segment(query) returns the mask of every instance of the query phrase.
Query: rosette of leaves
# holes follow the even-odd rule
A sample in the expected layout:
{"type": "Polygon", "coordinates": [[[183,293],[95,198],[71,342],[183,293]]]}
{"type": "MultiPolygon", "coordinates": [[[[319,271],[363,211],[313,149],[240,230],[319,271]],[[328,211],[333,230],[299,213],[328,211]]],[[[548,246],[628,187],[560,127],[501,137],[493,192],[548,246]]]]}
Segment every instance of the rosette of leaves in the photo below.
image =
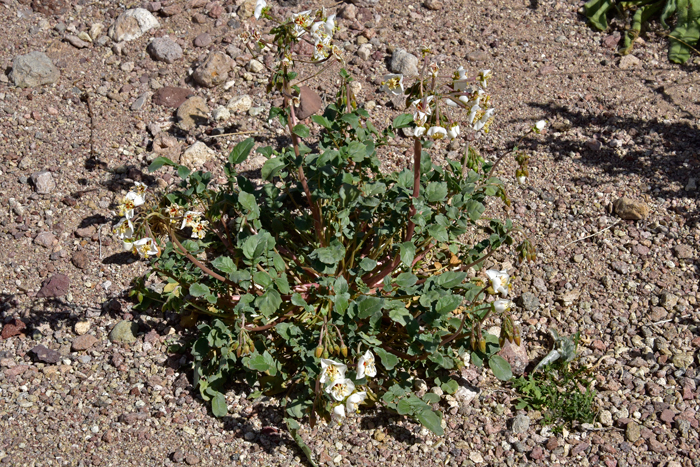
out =
{"type": "Polygon", "coordinates": [[[685,63],[689,58],[700,37],[700,0],[628,0],[624,1],[606,0],[589,0],[584,7],[584,11],[588,19],[593,26],[602,31],[608,29],[608,18],[614,14],[621,18],[629,24],[620,52],[624,55],[631,52],[634,42],[641,32],[643,26],[651,20],[658,17],[663,27],[669,29],[673,28],[668,36],[670,41],[668,56],[669,60],[676,63],[685,63]]]}
{"type": "MultiPolygon", "coordinates": [[[[190,324],[204,314],[214,318],[199,324],[199,337],[193,345],[196,387],[218,417],[226,414],[225,385],[239,374],[251,385],[258,383],[255,395],[283,394],[288,417],[329,417],[329,406],[319,387],[320,357],[337,358],[352,368],[368,348],[378,357],[378,376],[356,382],[369,385],[371,401],[415,418],[436,433],[442,433],[440,412],[433,410],[435,394],[420,398],[413,393],[413,377],[433,378],[449,393],[458,389],[448,373],[463,364],[462,356],[469,351],[475,365],[488,364],[498,378],[510,379],[510,365],[498,353],[498,338],[479,330],[492,307],[484,303],[486,284],[468,278],[466,271],[503,246],[512,244],[511,221],[484,217],[489,197],[497,204],[508,203],[502,182],[491,175],[491,166],[470,149],[460,160],[449,160],[444,168],[431,162],[429,143],[423,143],[419,170],[381,171],[377,152],[398,129],[411,125],[412,115],[400,115],[381,133],[370,123],[367,112],[348,104],[348,93],[339,93],[339,101],[326,107],[324,114],[311,118],[324,129],[312,146],[260,147],[257,152],[268,158],[261,170],[264,183],[255,185],[236,170],[252,151],[254,139],[244,140],[232,150],[225,168],[228,184],[212,187],[209,173],[193,172],[164,158],[155,159],[151,171],[165,164],[175,166],[182,179],[178,190],[163,196],[162,208],[175,203],[187,210],[197,206],[211,227],[204,239],[193,239],[162,216],[150,216],[151,230],[161,232],[162,254],[152,262],[153,269],[168,282],[158,298],[166,309],[179,310],[190,324]],[[476,327],[485,345],[473,345],[470,339],[476,327]],[[471,244],[464,243],[465,234],[477,239],[471,244]]],[[[301,123],[292,129],[296,137],[309,139],[311,130],[301,123]]],[[[271,115],[288,124],[288,110],[272,108],[271,115]]]]}

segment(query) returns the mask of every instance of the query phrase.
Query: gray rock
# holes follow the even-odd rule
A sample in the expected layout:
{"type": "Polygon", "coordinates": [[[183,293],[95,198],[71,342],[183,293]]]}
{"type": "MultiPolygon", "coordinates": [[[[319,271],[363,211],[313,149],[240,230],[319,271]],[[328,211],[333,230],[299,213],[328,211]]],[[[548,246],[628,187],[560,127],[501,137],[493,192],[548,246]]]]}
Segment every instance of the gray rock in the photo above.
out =
{"type": "Polygon", "coordinates": [[[225,107],[221,106],[217,108],[212,112],[212,116],[215,121],[224,121],[229,119],[231,114],[229,110],[225,107]]]}
{"type": "Polygon", "coordinates": [[[154,38],[149,44],[147,48],[147,51],[153,60],[166,62],[166,63],[171,64],[183,57],[183,51],[179,44],[167,37],[154,38]]]}
{"type": "Polygon", "coordinates": [[[474,62],[485,62],[489,60],[491,58],[489,54],[483,51],[477,50],[479,51],[473,51],[467,54],[466,56],[467,60],[474,62]]]}
{"type": "Polygon", "coordinates": [[[142,8],[138,8],[128,10],[119,15],[109,30],[109,36],[114,42],[131,41],[138,38],[151,29],[159,27],[159,23],[155,17],[147,10],[142,8]]]}
{"type": "Polygon", "coordinates": [[[265,108],[264,106],[259,106],[255,107],[251,107],[248,112],[248,114],[252,117],[258,116],[259,115],[264,112],[265,108]]]}
{"type": "Polygon", "coordinates": [[[338,15],[339,18],[352,21],[356,19],[357,13],[357,7],[352,4],[347,4],[341,9],[338,15]]]}
{"type": "Polygon", "coordinates": [[[15,85],[19,87],[34,87],[53,83],[57,81],[60,75],[59,71],[53,64],[51,60],[45,53],[36,51],[27,54],[15,57],[10,77],[15,85]]]}
{"type": "Polygon", "coordinates": [[[51,172],[44,170],[45,171],[36,172],[31,175],[31,179],[36,189],[36,192],[40,194],[46,194],[50,193],[55,189],[56,185],[51,172]]]}
{"type": "Polygon", "coordinates": [[[110,341],[116,343],[132,343],[136,341],[136,335],[138,332],[138,326],[136,323],[126,320],[122,320],[113,328],[109,335],[110,341]]]}
{"type": "Polygon", "coordinates": [[[181,164],[193,169],[196,168],[200,168],[208,161],[213,158],[216,154],[213,150],[208,147],[205,143],[198,141],[188,148],[184,152],[180,159],[181,164]]]}
{"type": "Polygon", "coordinates": [[[94,346],[99,340],[94,336],[89,334],[85,334],[80,336],[73,340],[71,347],[72,351],[82,351],[87,350],[94,346]]]}
{"type": "Polygon", "coordinates": [[[209,109],[204,99],[198,96],[194,96],[189,98],[178,107],[177,114],[179,125],[183,130],[190,130],[199,125],[206,125],[208,122],[209,109]]]}
{"type": "Polygon", "coordinates": [[[34,242],[37,244],[42,246],[46,248],[51,248],[56,238],[51,232],[41,232],[35,237],[34,242]]]}
{"type": "Polygon", "coordinates": [[[259,61],[255,59],[254,59],[249,62],[247,69],[252,73],[259,73],[265,70],[265,68],[263,64],[259,61]]]}
{"type": "Polygon", "coordinates": [[[624,70],[633,68],[639,65],[641,62],[638,58],[633,55],[626,55],[621,58],[621,59],[619,63],[619,68],[624,70]]]}
{"type": "Polygon", "coordinates": [[[643,202],[624,197],[614,200],[613,206],[615,211],[622,219],[629,220],[641,220],[646,218],[649,213],[649,206],[643,202]]]}
{"type": "Polygon", "coordinates": [[[74,35],[66,35],[65,40],[75,47],[80,49],[89,47],[90,44],[87,42],[74,35]]]}
{"type": "Polygon", "coordinates": [[[693,248],[685,244],[681,244],[674,246],[673,250],[677,258],[682,259],[693,259],[693,248]]]}
{"type": "Polygon", "coordinates": [[[404,49],[398,48],[393,52],[390,64],[390,70],[394,73],[399,73],[408,76],[415,76],[419,75],[418,66],[419,59],[414,55],[409,53],[404,49]]]}
{"type": "Polygon", "coordinates": [[[30,350],[30,353],[34,354],[36,359],[41,362],[50,364],[54,364],[59,362],[61,358],[60,353],[54,350],[48,348],[43,345],[37,345],[30,350]]]}
{"type": "Polygon", "coordinates": [[[522,307],[527,311],[534,311],[538,309],[540,304],[537,296],[530,292],[524,292],[516,301],[518,305],[522,307]]]}
{"type": "Polygon", "coordinates": [[[211,35],[205,32],[200,34],[194,39],[193,44],[196,47],[206,47],[212,43],[212,40],[211,35]]]}
{"type": "Polygon", "coordinates": [[[149,92],[145,92],[142,94],[132,103],[131,108],[132,111],[137,111],[141,110],[148,98],[150,97],[151,93],[149,92]]]}
{"type": "Polygon", "coordinates": [[[669,292],[665,292],[661,294],[659,303],[667,310],[671,311],[676,305],[678,303],[679,297],[669,292]]]}
{"type": "Polygon", "coordinates": [[[516,434],[526,433],[529,428],[531,420],[527,415],[521,414],[513,417],[511,429],[516,434]]]}
{"type": "Polygon", "coordinates": [[[626,437],[629,442],[634,443],[640,439],[641,435],[641,429],[639,425],[634,421],[630,421],[626,427],[625,433],[626,437]]]}
{"type": "Polygon", "coordinates": [[[220,52],[212,52],[207,58],[204,63],[199,66],[195,71],[192,78],[200,85],[206,87],[213,87],[222,83],[227,79],[228,73],[232,68],[231,60],[228,56],[220,52]]]}
{"type": "Polygon", "coordinates": [[[367,60],[370,58],[372,51],[372,47],[369,43],[361,45],[356,53],[358,57],[362,60],[367,60]]]}

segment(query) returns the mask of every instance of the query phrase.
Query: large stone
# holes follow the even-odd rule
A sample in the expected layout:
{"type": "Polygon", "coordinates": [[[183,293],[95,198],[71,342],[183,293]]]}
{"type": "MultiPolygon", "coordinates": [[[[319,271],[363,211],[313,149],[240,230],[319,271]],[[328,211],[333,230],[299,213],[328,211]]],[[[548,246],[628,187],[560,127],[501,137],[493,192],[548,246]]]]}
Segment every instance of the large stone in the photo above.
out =
{"type": "Polygon", "coordinates": [[[254,13],[257,1],[258,0],[245,0],[240,6],[237,11],[237,15],[242,19],[246,19],[252,17],[254,13]]]}
{"type": "Polygon", "coordinates": [[[45,363],[54,364],[59,362],[61,357],[60,353],[54,350],[48,348],[43,345],[38,345],[34,347],[28,352],[33,353],[37,361],[45,363]]]}
{"type": "Polygon", "coordinates": [[[136,336],[138,332],[138,326],[136,323],[126,320],[122,320],[113,328],[109,335],[110,341],[116,343],[131,343],[135,342],[137,338],[136,336]]]}
{"type": "Polygon", "coordinates": [[[192,78],[200,85],[204,87],[213,87],[223,83],[227,78],[232,66],[231,59],[225,54],[221,52],[212,52],[207,58],[195,71],[192,78]]]}
{"type": "Polygon", "coordinates": [[[418,66],[419,59],[414,55],[409,53],[404,49],[398,48],[393,52],[390,64],[390,70],[394,73],[402,74],[409,77],[411,76],[415,76],[419,75],[418,66]]]}
{"type": "Polygon", "coordinates": [[[67,275],[63,274],[55,274],[48,279],[37,293],[37,298],[46,298],[59,297],[65,295],[68,291],[70,285],[70,281],[67,275]]]}
{"type": "Polygon", "coordinates": [[[514,417],[512,421],[511,430],[512,428],[513,433],[518,434],[526,433],[530,426],[531,419],[527,415],[521,414],[514,417]]]}
{"type": "Polygon", "coordinates": [[[42,194],[46,194],[50,193],[55,189],[56,185],[51,172],[44,170],[45,171],[36,172],[31,175],[31,180],[35,187],[37,193],[42,194]]]}
{"type": "Polygon", "coordinates": [[[138,38],[151,29],[159,27],[159,23],[155,17],[147,10],[142,8],[138,8],[128,10],[122,13],[111,26],[108,33],[111,39],[116,42],[131,41],[138,38]]]}
{"type": "Polygon", "coordinates": [[[191,89],[168,86],[164,86],[155,92],[152,98],[154,104],[173,108],[177,108],[189,97],[193,96],[194,92],[191,89]]]}
{"type": "Polygon", "coordinates": [[[147,51],[152,58],[157,61],[162,61],[171,64],[183,57],[182,47],[174,41],[168,37],[154,38],[149,44],[147,48],[147,51]]]}
{"type": "Polygon", "coordinates": [[[47,16],[56,15],[61,15],[65,14],[70,6],[70,0],[33,0],[31,4],[32,9],[36,12],[47,16]]]}
{"type": "Polygon", "coordinates": [[[98,339],[94,336],[89,334],[85,334],[80,336],[73,340],[71,347],[72,351],[82,351],[87,350],[94,346],[94,344],[98,342],[98,339]]]}
{"type": "Polygon", "coordinates": [[[299,98],[300,103],[295,112],[298,119],[303,120],[317,113],[323,106],[323,102],[321,98],[317,93],[307,86],[301,86],[299,98]]]}
{"type": "Polygon", "coordinates": [[[625,70],[634,68],[642,62],[638,58],[633,55],[626,55],[621,58],[619,64],[619,68],[625,70]]]}
{"type": "Polygon", "coordinates": [[[252,106],[252,98],[248,95],[241,95],[233,97],[229,100],[226,106],[229,111],[233,113],[238,113],[247,112],[252,106]]]}
{"type": "Polygon", "coordinates": [[[184,152],[180,159],[180,163],[192,169],[200,168],[208,161],[214,157],[216,153],[204,143],[200,141],[198,141],[188,148],[184,152]]]}
{"type": "Polygon", "coordinates": [[[538,297],[534,293],[528,292],[523,292],[521,296],[516,299],[516,303],[527,311],[536,311],[539,307],[539,302],[538,297]]]}
{"type": "Polygon", "coordinates": [[[60,76],[60,72],[54,65],[49,57],[43,52],[34,51],[27,54],[15,57],[13,61],[12,71],[10,77],[15,85],[22,88],[39,86],[56,82],[60,76]]]}
{"type": "Polygon", "coordinates": [[[2,329],[0,336],[3,339],[7,339],[14,336],[18,335],[22,333],[22,331],[26,329],[26,324],[18,318],[16,318],[10,322],[5,324],[2,329]]]}
{"type": "Polygon", "coordinates": [[[521,345],[519,346],[506,340],[501,350],[498,354],[506,360],[510,364],[513,375],[519,376],[523,374],[529,362],[527,352],[524,341],[521,341],[521,345]]]}
{"type": "Polygon", "coordinates": [[[641,220],[646,218],[649,213],[649,206],[643,202],[624,197],[614,200],[613,206],[615,211],[622,219],[629,220],[641,220]]]}
{"type": "Polygon", "coordinates": [[[204,98],[197,96],[193,96],[185,101],[178,107],[177,114],[179,125],[183,130],[189,130],[194,128],[199,125],[206,125],[209,119],[208,115],[209,109],[204,98]]]}
{"type": "Polygon", "coordinates": [[[46,248],[51,248],[56,240],[56,238],[51,232],[45,231],[41,232],[35,237],[34,242],[35,243],[42,246],[46,248]]]}

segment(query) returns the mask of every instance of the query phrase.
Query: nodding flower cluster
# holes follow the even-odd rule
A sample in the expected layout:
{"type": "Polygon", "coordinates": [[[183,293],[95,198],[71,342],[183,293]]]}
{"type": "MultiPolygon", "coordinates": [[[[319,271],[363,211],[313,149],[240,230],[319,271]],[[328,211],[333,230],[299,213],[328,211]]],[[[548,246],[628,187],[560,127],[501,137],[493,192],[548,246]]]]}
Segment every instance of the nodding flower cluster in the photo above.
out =
{"type": "MultiPolygon", "coordinates": [[[[440,113],[440,103],[453,107],[459,107],[469,110],[467,121],[473,130],[487,133],[494,118],[495,109],[490,105],[490,97],[485,90],[492,75],[491,70],[483,70],[479,72],[478,76],[470,80],[467,76],[466,70],[460,66],[454,74],[451,80],[446,83],[449,92],[437,92],[441,88],[435,84],[439,76],[439,66],[435,63],[431,63],[427,68],[433,83],[432,87],[427,93],[423,93],[422,88],[420,97],[412,101],[411,106],[414,110],[414,127],[411,135],[417,138],[425,137],[436,140],[457,138],[461,132],[459,123],[451,121],[445,113],[440,113]]],[[[381,90],[395,96],[404,95],[404,76],[400,74],[389,74],[384,76],[381,90]]]]}
{"type": "MultiPolygon", "coordinates": [[[[325,391],[337,403],[332,410],[331,417],[334,422],[341,423],[342,419],[346,417],[346,413],[356,412],[360,404],[364,402],[367,397],[367,391],[357,391],[355,384],[351,379],[345,377],[347,366],[339,362],[329,359],[321,359],[321,365],[322,369],[320,377],[320,383],[325,386],[325,391]]],[[[367,377],[373,377],[377,374],[374,355],[371,351],[367,350],[358,360],[356,371],[356,376],[358,380],[367,377]]]]}
{"type": "MultiPolygon", "coordinates": [[[[135,186],[118,204],[118,214],[123,217],[113,228],[113,232],[122,242],[124,251],[129,251],[143,258],[160,254],[160,250],[155,239],[149,236],[134,241],[135,228],[132,221],[135,215],[135,209],[145,203],[147,186],[140,182],[135,182],[135,186]]],[[[176,225],[180,223],[179,229],[192,228],[191,237],[201,239],[205,238],[208,221],[202,219],[202,214],[195,211],[184,212],[183,208],[175,203],[164,209],[166,216],[169,220],[170,225],[176,225]]]]}
{"type": "MultiPolygon", "coordinates": [[[[318,11],[308,10],[294,14],[287,20],[283,23],[291,23],[293,36],[298,39],[308,33],[314,45],[314,52],[312,57],[312,61],[323,61],[332,56],[342,62],[342,52],[338,47],[332,44],[333,35],[336,30],[335,18],[335,14],[327,16],[324,8],[318,11]]],[[[257,0],[254,15],[255,19],[259,19],[263,17],[274,19],[269,13],[269,9],[265,0],[257,0]]],[[[259,33],[253,32],[252,37],[260,44],[261,40],[259,33]]],[[[291,65],[291,57],[286,57],[282,60],[286,65],[291,65]]]]}
{"type": "Polygon", "coordinates": [[[124,217],[113,227],[113,233],[121,239],[125,251],[129,251],[143,258],[158,254],[159,250],[154,238],[146,237],[134,241],[134,227],[132,221],[135,214],[135,208],[144,204],[147,188],[145,184],[140,182],[135,182],[135,185],[120,202],[118,206],[119,215],[124,217]]]}

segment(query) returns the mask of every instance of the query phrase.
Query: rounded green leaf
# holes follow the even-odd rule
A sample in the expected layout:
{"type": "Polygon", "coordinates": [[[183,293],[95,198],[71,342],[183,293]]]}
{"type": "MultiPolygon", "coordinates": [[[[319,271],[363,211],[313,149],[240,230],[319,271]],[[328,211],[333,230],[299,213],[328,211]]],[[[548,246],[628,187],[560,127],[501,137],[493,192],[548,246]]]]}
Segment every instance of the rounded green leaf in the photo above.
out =
{"type": "Polygon", "coordinates": [[[506,381],[510,380],[513,376],[510,364],[502,357],[498,355],[493,355],[489,360],[489,366],[495,375],[499,380],[506,381]]]}

